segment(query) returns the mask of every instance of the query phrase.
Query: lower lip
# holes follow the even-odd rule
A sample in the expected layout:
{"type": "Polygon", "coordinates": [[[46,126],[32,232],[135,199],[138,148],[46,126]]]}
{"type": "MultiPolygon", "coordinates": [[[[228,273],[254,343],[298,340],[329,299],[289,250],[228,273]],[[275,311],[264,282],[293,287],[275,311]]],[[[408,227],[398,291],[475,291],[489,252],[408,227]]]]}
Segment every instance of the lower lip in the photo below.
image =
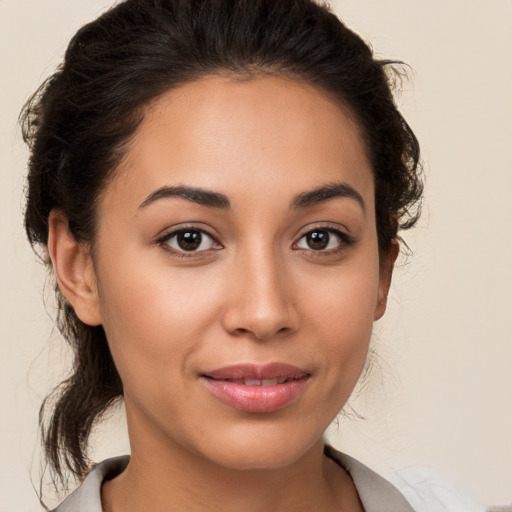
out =
{"type": "Polygon", "coordinates": [[[241,411],[262,413],[271,412],[284,408],[296,399],[303,391],[309,379],[309,375],[283,383],[270,386],[250,386],[222,380],[217,380],[205,377],[202,379],[210,391],[219,399],[225,403],[241,411]]]}

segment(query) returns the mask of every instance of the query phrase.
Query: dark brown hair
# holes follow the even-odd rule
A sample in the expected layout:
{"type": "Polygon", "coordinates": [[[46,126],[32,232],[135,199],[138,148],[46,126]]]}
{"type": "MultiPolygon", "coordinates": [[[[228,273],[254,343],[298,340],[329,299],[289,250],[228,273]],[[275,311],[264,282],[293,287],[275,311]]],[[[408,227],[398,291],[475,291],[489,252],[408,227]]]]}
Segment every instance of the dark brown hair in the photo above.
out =
{"type": "MultiPolygon", "coordinates": [[[[298,78],[318,87],[348,107],[358,122],[364,137],[375,177],[377,234],[381,254],[386,252],[400,229],[408,229],[417,221],[422,190],[418,143],[413,133],[395,106],[391,91],[393,63],[375,59],[370,48],[326,7],[310,0],[125,0],[79,30],[68,46],[63,63],[26,104],[21,116],[24,138],[31,150],[29,165],[25,226],[30,244],[45,247],[48,240],[48,220],[51,209],[58,208],[67,216],[71,232],[78,241],[94,241],[97,196],[123,155],[123,150],[143,118],[145,106],[166,91],[209,74],[226,73],[247,78],[267,73],[298,78]]],[[[123,394],[122,383],[112,360],[103,328],[89,326],[81,322],[57,287],[58,308],[57,325],[74,352],[72,374],[46,399],[41,409],[41,425],[46,456],[52,470],[63,480],[67,470],[80,479],[88,469],[88,438],[95,421],[123,394]],[[51,414],[47,422],[43,413],[48,408],[51,414]]]]}

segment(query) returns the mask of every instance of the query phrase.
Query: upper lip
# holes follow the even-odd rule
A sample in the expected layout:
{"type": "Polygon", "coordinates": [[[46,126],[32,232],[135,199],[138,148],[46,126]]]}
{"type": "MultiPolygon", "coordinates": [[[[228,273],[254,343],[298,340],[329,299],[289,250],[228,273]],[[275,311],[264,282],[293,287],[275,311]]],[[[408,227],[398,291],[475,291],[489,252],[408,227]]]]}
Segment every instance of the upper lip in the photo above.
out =
{"type": "Polygon", "coordinates": [[[249,363],[232,365],[205,372],[203,376],[217,380],[235,380],[252,379],[256,380],[279,379],[298,379],[309,375],[307,372],[295,366],[289,364],[277,362],[266,364],[253,364],[249,363]]]}

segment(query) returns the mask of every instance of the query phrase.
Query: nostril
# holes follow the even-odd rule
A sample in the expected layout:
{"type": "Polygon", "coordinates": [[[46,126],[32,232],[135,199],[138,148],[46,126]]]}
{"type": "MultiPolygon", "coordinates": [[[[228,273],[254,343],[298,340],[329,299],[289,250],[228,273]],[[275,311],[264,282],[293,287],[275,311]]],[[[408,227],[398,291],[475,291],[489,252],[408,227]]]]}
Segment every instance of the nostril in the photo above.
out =
{"type": "Polygon", "coordinates": [[[232,293],[225,306],[222,316],[222,322],[224,329],[234,336],[245,336],[250,335],[258,340],[265,340],[277,336],[284,336],[296,330],[298,326],[298,314],[296,309],[289,301],[284,290],[273,281],[272,287],[268,278],[263,289],[261,282],[256,288],[252,286],[242,287],[243,284],[251,284],[241,279],[236,282],[241,288],[238,293],[232,293]]]}

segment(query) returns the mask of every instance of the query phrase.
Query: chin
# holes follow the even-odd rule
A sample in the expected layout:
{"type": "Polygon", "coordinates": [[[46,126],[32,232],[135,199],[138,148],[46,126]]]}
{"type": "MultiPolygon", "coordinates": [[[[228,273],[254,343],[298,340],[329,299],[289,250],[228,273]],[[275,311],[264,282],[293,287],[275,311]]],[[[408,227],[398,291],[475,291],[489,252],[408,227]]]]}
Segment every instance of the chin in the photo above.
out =
{"type": "Polygon", "coordinates": [[[216,439],[201,451],[203,456],[207,458],[212,462],[227,469],[240,470],[275,470],[288,467],[300,459],[318,443],[322,444],[322,433],[312,436],[300,431],[299,425],[292,429],[272,428],[244,429],[223,439],[216,439]]]}
{"type": "Polygon", "coordinates": [[[233,451],[224,451],[220,456],[221,458],[214,461],[219,465],[228,469],[241,471],[276,470],[287,468],[300,459],[303,454],[301,451],[287,449],[285,450],[281,449],[277,454],[275,450],[267,450],[263,451],[255,449],[242,451],[235,448],[233,451]]]}

